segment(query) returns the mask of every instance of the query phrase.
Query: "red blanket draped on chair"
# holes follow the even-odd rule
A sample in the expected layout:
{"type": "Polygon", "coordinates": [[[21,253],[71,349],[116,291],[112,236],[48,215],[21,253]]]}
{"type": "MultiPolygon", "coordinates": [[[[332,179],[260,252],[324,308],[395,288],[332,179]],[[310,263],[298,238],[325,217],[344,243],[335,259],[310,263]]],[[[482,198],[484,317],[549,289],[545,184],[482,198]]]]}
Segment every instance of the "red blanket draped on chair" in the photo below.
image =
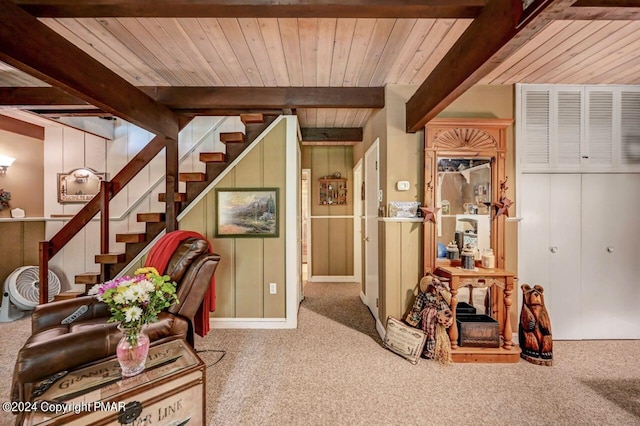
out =
{"type": "MultiPolygon", "coordinates": [[[[188,238],[198,238],[207,241],[209,245],[209,252],[212,252],[211,244],[205,237],[198,233],[191,231],[178,230],[166,234],[159,239],[150,250],[145,262],[145,267],[155,267],[160,274],[164,274],[167,266],[172,255],[180,243],[188,238]]],[[[216,304],[215,283],[215,279],[213,275],[211,278],[211,284],[206,294],[202,304],[199,308],[194,319],[195,332],[202,337],[206,336],[210,329],[209,322],[209,312],[215,311],[216,304]]]]}

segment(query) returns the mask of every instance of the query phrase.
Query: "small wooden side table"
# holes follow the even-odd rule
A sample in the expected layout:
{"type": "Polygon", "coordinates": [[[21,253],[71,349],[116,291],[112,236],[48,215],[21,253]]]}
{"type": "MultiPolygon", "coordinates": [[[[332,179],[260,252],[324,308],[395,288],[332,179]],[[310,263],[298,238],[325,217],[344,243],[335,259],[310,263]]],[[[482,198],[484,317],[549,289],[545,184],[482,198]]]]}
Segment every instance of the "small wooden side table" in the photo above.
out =
{"type": "Polygon", "coordinates": [[[145,369],[141,374],[127,378],[122,378],[119,364],[114,356],[70,372],[57,380],[41,393],[34,397],[28,412],[23,412],[16,424],[31,425],[82,425],[163,424],[206,424],[205,403],[205,365],[188,344],[183,340],[173,340],[150,348],[145,369]]]}
{"type": "Polygon", "coordinates": [[[449,330],[449,336],[451,341],[452,355],[454,362],[499,362],[512,363],[519,362],[521,350],[518,345],[512,343],[512,329],[509,317],[510,308],[512,304],[511,296],[514,288],[515,277],[513,273],[500,269],[486,269],[477,267],[473,270],[467,270],[453,266],[438,266],[434,272],[435,275],[448,280],[451,292],[451,308],[453,315],[453,323],[449,330]],[[501,334],[502,346],[498,348],[488,348],[458,347],[458,340],[459,332],[456,321],[456,309],[458,302],[457,296],[459,288],[468,286],[476,288],[498,287],[503,289],[502,297],[497,297],[492,302],[494,318],[498,321],[501,334]]]}

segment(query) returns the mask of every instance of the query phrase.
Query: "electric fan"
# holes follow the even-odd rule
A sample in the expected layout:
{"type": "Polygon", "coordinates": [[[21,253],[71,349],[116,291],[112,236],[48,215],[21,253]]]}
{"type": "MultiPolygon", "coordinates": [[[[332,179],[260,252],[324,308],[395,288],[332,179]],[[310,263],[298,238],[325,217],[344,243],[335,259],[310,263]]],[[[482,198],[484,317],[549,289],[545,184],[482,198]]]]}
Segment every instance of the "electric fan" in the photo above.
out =
{"type": "MultiPolygon", "coordinates": [[[[39,266],[24,266],[16,269],[7,277],[4,283],[2,303],[0,307],[0,322],[8,322],[16,320],[22,317],[26,313],[23,311],[32,310],[39,302],[39,266]]],[[[48,274],[49,288],[48,295],[49,301],[52,301],[54,296],[60,292],[60,279],[50,270],[48,274]]]]}

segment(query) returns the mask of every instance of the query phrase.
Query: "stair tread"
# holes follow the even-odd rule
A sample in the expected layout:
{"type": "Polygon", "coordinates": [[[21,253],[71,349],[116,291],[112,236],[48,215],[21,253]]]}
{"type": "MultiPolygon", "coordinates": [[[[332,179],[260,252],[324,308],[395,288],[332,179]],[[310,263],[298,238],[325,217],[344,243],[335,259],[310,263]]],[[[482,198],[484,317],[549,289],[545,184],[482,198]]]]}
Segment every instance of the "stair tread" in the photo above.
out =
{"type": "Polygon", "coordinates": [[[164,221],[165,217],[165,213],[157,212],[153,213],[138,213],[137,216],[137,221],[140,222],[160,222],[164,221]]]}
{"type": "Polygon", "coordinates": [[[199,160],[202,162],[208,163],[213,162],[225,162],[226,158],[225,159],[225,154],[220,152],[201,152],[199,155],[199,160]]]}
{"type": "Polygon", "coordinates": [[[111,253],[107,253],[95,255],[95,262],[103,264],[110,264],[121,263],[125,261],[126,257],[126,253],[122,252],[113,252],[111,253]]]}
{"type": "MultiPolygon", "coordinates": [[[[177,193],[173,196],[178,202],[182,202],[186,201],[187,197],[187,193],[177,193]]],[[[161,202],[166,202],[166,193],[158,193],[158,201],[161,202]]]]}
{"type": "Polygon", "coordinates": [[[76,274],[74,278],[74,283],[77,284],[93,285],[100,282],[100,272],[85,272],[80,274],[76,274]]]}
{"type": "Polygon", "coordinates": [[[245,141],[245,134],[242,132],[222,132],[224,133],[220,133],[220,141],[223,143],[244,143],[245,141]]]}
{"type": "Polygon", "coordinates": [[[201,172],[186,172],[184,173],[179,173],[179,180],[185,182],[201,182],[205,180],[206,178],[206,174],[201,172]]]}
{"type": "Polygon", "coordinates": [[[257,113],[253,113],[251,114],[241,114],[240,118],[242,122],[246,125],[247,124],[259,124],[264,123],[264,115],[262,114],[257,113]]]}
{"type": "Polygon", "coordinates": [[[131,243],[142,242],[146,241],[146,232],[130,232],[126,233],[116,233],[116,242],[125,243],[131,243]]]}

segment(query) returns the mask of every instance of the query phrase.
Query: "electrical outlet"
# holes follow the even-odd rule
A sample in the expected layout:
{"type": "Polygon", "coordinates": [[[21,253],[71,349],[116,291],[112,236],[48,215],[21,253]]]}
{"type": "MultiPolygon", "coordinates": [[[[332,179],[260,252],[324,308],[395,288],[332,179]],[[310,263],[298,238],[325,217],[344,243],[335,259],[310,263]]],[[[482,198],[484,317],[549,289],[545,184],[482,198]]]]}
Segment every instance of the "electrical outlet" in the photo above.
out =
{"type": "Polygon", "coordinates": [[[270,283],[270,294],[276,294],[277,292],[277,287],[276,283],[270,283]]]}

